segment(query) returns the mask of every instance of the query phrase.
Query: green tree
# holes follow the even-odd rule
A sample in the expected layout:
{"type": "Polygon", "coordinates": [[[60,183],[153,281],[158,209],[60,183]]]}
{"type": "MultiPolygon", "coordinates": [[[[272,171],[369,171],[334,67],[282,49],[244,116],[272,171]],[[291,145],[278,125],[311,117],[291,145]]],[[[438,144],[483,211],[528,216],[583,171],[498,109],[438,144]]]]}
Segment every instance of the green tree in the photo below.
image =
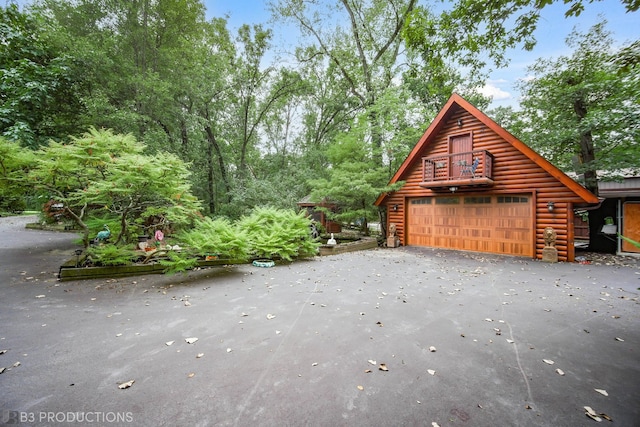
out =
{"type": "Polygon", "coordinates": [[[10,141],[0,136],[0,212],[23,210],[25,206],[24,197],[26,192],[32,192],[24,187],[24,177],[34,165],[35,160],[33,151],[22,147],[16,142],[10,141]]]}
{"type": "Polygon", "coordinates": [[[640,105],[637,101],[637,83],[640,70],[636,65],[625,70],[616,60],[620,51],[613,50],[611,34],[605,30],[606,22],[596,25],[584,34],[574,31],[567,39],[567,45],[574,50],[572,56],[562,56],[556,59],[539,59],[529,70],[534,78],[520,84],[520,89],[523,95],[521,118],[525,121],[520,136],[527,143],[565,171],[573,171],[584,176],[585,186],[597,195],[599,179],[614,179],[622,169],[639,171],[640,155],[637,144],[640,139],[640,105]]]}
{"type": "MultiPolygon", "coordinates": [[[[505,55],[507,48],[513,48],[521,45],[526,50],[532,50],[536,43],[533,35],[541,16],[542,9],[560,0],[499,0],[488,2],[464,0],[456,0],[451,7],[439,14],[435,14],[426,6],[418,6],[410,17],[404,36],[411,48],[420,51],[435,64],[441,64],[454,57],[460,64],[471,67],[476,71],[480,71],[487,66],[487,59],[492,61],[498,67],[505,67],[510,60],[505,55]]],[[[578,16],[584,11],[586,0],[562,0],[567,6],[565,17],[578,16]]],[[[620,0],[628,12],[637,11],[640,6],[638,0],[620,0]]]]}
{"type": "Polygon", "coordinates": [[[383,135],[380,126],[380,119],[374,106],[378,97],[391,85],[398,72],[402,42],[400,34],[407,18],[416,5],[417,0],[341,0],[330,3],[324,3],[313,8],[313,3],[290,0],[280,0],[271,4],[274,15],[286,21],[292,21],[298,25],[303,35],[311,39],[310,45],[298,53],[306,55],[305,61],[317,56],[323,57],[345,81],[349,91],[342,96],[354,97],[361,111],[366,111],[368,115],[372,160],[379,165],[383,164],[381,149],[383,142],[383,135]]]}
{"type": "Polygon", "coordinates": [[[32,185],[42,194],[62,204],[65,213],[70,216],[81,229],[85,247],[89,246],[89,220],[97,217],[114,221],[121,226],[116,242],[120,242],[126,235],[128,228],[135,225],[142,218],[153,215],[161,215],[176,226],[191,222],[198,213],[199,203],[191,194],[187,166],[175,156],[164,152],[151,156],[142,154],[145,147],[130,135],[115,135],[110,131],[92,129],[81,137],[72,139],[68,142],[51,142],[36,153],[36,162],[24,181],[25,186],[32,185]]]}
{"type": "Polygon", "coordinates": [[[313,190],[311,194],[313,201],[319,201],[328,200],[339,205],[339,213],[326,212],[329,217],[334,220],[348,223],[360,222],[362,232],[368,234],[368,221],[379,216],[372,204],[380,194],[398,189],[405,183],[401,182],[388,187],[389,174],[383,166],[375,166],[366,139],[368,126],[366,115],[356,122],[350,131],[339,136],[333,144],[329,147],[328,156],[332,166],[330,177],[310,180],[313,190]]]}
{"type": "Polygon", "coordinates": [[[28,146],[35,148],[52,138],[60,140],[86,126],[82,119],[84,108],[80,96],[84,86],[84,67],[69,47],[56,34],[57,30],[55,23],[36,11],[21,12],[14,3],[0,9],[0,135],[28,146]]]}

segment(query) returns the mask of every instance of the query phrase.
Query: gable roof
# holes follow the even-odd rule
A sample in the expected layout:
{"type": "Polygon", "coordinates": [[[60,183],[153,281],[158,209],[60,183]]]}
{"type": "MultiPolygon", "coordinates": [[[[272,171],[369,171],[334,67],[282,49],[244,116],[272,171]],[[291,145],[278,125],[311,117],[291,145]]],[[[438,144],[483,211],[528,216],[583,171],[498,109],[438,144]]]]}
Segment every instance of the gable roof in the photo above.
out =
{"type": "MultiPolygon", "coordinates": [[[[476,118],[503,139],[564,185],[587,203],[599,203],[598,199],[595,195],[578,183],[510,133],[474,106],[459,95],[454,93],[449,99],[433,121],[392,178],[388,184],[396,183],[401,180],[415,161],[419,159],[420,154],[435,138],[450,116],[459,109],[463,109],[476,118]]],[[[379,206],[390,193],[386,193],[379,196],[374,205],[379,206]]]]}

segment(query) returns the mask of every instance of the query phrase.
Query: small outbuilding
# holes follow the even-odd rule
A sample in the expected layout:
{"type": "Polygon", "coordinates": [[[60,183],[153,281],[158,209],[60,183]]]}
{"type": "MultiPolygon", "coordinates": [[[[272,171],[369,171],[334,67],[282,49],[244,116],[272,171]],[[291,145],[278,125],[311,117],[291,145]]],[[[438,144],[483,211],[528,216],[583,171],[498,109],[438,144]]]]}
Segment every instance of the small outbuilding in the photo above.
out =
{"type": "Polygon", "coordinates": [[[387,224],[395,224],[396,232],[401,244],[541,258],[545,244],[544,232],[547,227],[552,227],[556,235],[555,245],[559,261],[573,261],[575,256],[574,241],[574,209],[598,204],[598,198],[511,134],[459,95],[454,94],[447,102],[395,174],[389,183],[404,181],[404,185],[397,191],[380,195],[374,204],[386,207],[387,224]]]}
{"type": "Polygon", "coordinates": [[[622,255],[640,255],[640,248],[630,242],[619,237],[621,235],[640,243],[640,177],[631,172],[619,181],[602,181],[598,183],[601,203],[598,207],[590,210],[589,221],[589,249],[598,252],[616,253],[622,255]]]}
{"type": "Polygon", "coordinates": [[[337,204],[324,200],[320,202],[313,202],[310,195],[301,200],[297,204],[300,208],[306,210],[307,214],[312,220],[317,222],[324,228],[327,233],[339,233],[342,231],[342,227],[340,223],[330,220],[325,212],[327,211],[332,212],[338,212],[338,208],[337,204]]]}

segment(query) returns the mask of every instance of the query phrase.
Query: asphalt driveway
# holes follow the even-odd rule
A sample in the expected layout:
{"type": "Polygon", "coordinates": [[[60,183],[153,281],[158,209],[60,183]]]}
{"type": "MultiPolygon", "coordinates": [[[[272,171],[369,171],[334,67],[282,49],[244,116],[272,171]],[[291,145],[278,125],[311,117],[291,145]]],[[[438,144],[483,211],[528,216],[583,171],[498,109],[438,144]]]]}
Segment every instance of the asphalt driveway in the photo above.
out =
{"type": "Polygon", "coordinates": [[[551,264],[526,259],[415,248],[378,249],[326,257],[263,268],[246,265],[209,269],[176,276],[143,276],[125,279],[60,282],[55,278],[60,263],[73,256],[75,235],[24,230],[25,218],[0,218],[0,353],[0,423],[26,425],[257,426],[412,426],[585,426],[598,424],[584,414],[587,405],[608,425],[640,427],[640,273],[639,266],[551,264]]]}

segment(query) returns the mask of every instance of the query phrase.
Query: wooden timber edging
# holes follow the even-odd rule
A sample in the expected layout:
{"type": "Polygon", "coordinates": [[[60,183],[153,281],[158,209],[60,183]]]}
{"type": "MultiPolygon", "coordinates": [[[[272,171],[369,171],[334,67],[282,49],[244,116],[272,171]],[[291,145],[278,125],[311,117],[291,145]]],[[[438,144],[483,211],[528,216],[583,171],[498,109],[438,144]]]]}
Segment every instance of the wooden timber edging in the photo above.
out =
{"type": "Polygon", "coordinates": [[[356,241],[346,243],[342,243],[335,245],[324,245],[320,246],[319,251],[319,255],[324,256],[328,255],[332,255],[362,250],[377,248],[378,246],[377,239],[370,237],[364,237],[356,241]]]}
{"type": "MultiPolygon", "coordinates": [[[[75,258],[68,261],[60,267],[58,277],[60,281],[79,280],[102,278],[113,278],[142,275],[155,274],[163,274],[166,267],[158,263],[142,264],[122,266],[81,267],[75,267],[75,258]]],[[[247,263],[247,260],[216,259],[214,260],[204,260],[198,261],[198,267],[208,267],[247,263]]]]}

